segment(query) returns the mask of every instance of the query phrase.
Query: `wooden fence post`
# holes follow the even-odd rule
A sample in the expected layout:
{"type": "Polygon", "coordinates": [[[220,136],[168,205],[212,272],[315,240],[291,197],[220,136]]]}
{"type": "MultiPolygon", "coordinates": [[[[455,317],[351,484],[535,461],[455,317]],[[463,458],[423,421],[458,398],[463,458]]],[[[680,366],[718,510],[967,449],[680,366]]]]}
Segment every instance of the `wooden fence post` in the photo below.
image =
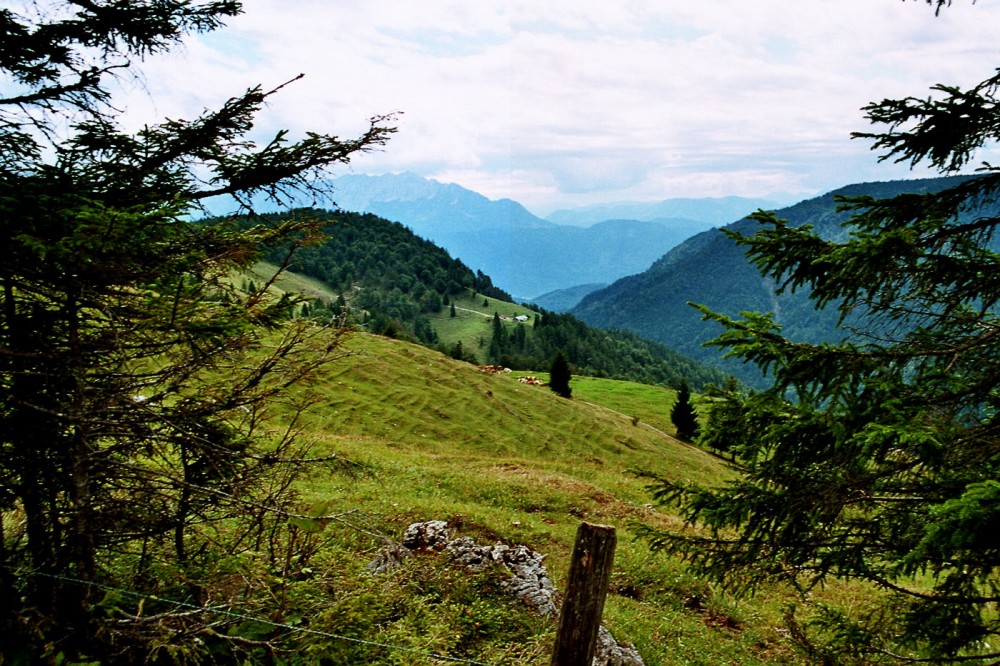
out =
{"type": "Polygon", "coordinates": [[[561,610],[556,640],[551,662],[551,666],[591,666],[612,569],[616,542],[615,528],[607,525],[596,525],[583,522],[578,529],[571,562],[566,592],[561,610]]]}

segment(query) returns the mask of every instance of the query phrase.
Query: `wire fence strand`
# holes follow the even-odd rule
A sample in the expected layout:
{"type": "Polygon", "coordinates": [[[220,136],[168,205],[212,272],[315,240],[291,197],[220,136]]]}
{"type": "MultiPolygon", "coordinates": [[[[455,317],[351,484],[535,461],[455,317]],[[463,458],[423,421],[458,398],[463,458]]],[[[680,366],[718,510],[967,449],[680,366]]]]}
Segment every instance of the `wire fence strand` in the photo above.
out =
{"type": "MultiPolygon", "coordinates": [[[[44,577],[74,584],[88,586],[104,591],[117,593],[148,601],[154,601],[202,613],[211,613],[229,618],[260,623],[293,632],[297,632],[374,647],[384,648],[389,650],[417,655],[440,661],[478,666],[494,666],[489,663],[431,652],[408,647],[340,635],[320,630],[297,626],[240,613],[223,606],[201,606],[188,602],[175,600],[94,582],[90,582],[61,575],[32,571],[26,575],[44,577]]],[[[18,575],[25,575],[21,571],[18,575]]]]}

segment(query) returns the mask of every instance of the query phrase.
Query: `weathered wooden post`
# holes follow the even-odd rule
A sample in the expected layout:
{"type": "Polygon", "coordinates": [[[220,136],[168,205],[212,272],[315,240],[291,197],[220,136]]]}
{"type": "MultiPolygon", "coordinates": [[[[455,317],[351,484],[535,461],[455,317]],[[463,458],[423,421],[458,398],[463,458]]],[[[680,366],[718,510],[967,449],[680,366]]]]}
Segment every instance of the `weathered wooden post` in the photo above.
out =
{"type": "Polygon", "coordinates": [[[590,666],[592,661],[610,579],[616,543],[616,535],[614,527],[606,525],[595,525],[584,522],[578,527],[570,568],[566,592],[561,610],[556,642],[551,661],[552,666],[590,666]]]}

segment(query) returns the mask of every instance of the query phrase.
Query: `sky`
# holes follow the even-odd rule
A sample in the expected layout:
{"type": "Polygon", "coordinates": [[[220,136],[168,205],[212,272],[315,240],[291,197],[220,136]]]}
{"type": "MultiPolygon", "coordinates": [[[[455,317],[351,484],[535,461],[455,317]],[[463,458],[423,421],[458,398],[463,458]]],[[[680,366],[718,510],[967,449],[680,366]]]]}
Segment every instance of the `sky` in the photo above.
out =
{"type": "Polygon", "coordinates": [[[311,130],[351,137],[361,134],[372,116],[395,113],[398,130],[384,149],[358,157],[332,174],[409,172],[472,189],[493,199],[512,198],[537,214],[595,203],[738,195],[789,203],[856,182],[931,175],[930,171],[880,161],[867,141],[849,138],[852,131],[870,130],[861,107],[884,98],[927,97],[936,83],[970,87],[992,75],[1000,63],[1000,2],[956,0],[939,14],[919,0],[247,0],[243,13],[217,32],[186,38],[182,48],[144,63],[144,84],[118,98],[126,126],[168,117],[189,119],[258,83],[270,90],[301,73],[305,77],[279,92],[258,119],[260,138],[285,127],[293,138],[311,130]]]}

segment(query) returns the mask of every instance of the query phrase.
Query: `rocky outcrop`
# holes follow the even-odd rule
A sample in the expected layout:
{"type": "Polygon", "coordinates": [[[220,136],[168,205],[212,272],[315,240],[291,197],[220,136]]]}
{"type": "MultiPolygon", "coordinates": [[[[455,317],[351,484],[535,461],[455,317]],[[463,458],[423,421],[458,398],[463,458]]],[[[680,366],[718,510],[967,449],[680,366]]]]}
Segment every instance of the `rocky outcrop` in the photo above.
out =
{"type": "MultiPolygon", "coordinates": [[[[412,524],[406,529],[401,544],[393,543],[382,549],[368,566],[370,572],[377,575],[388,572],[397,567],[414,552],[433,552],[445,554],[453,561],[474,572],[482,571],[493,564],[506,569],[511,575],[502,584],[503,589],[522,601],[530,608],[541,615],[557,617],[557,592],[543,565],[544,556],[522,545],[509,546],[501,543],[490,546],[477,545],[469,536],[452,539],[445,521],[427,521],[412,524]]],[[[606,627],[601,625],[592,666],[643,666],[644,662],[634,646],[619,644],[606,627]]]]}
{"type": "Polygon", "coordinates": [[[542,563],[544,556],[522,545],[512,546],[501,544],[490,546],[477,545],[470,537],[462,537],[448,543],[446,550],[453,559],[473,571],[481,571],[491,564],[500,565],[511,573],[510,577],[502,583],[502,588],[542,615],[555,615],[557,611],[554,598],[556,591],[542,563]]]}

